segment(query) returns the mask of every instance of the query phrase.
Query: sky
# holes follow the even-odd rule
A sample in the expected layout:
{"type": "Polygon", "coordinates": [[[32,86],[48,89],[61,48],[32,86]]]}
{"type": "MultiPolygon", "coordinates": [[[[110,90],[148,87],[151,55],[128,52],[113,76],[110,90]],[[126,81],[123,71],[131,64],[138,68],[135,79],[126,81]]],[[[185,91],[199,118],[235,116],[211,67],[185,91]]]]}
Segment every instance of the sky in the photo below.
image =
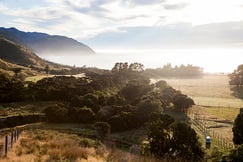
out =
{"type": "Polygon", "coordinates": [[[36,31],[48,33],[54,35],[64,35],[78,40],[87,44],[96,49],[119,48],[147,48],[159,48],[166,49],[175,48],[241,48],[243,44],[243,0],[44,0],[40,1],[32,0],[0,0],[0,14],[1,26],[6,27],[15,27],[24,31],[36,31]]]}
{"type": "MultiPolygon", "coordinates": [[[[47,33],[53,35],[64,35],[75,39],[86,44],[96,51],[109,52],[113,54],[115,50],[126,51],[143,50],[147,51],[151,50],[174,50],[183,49],[187,52],[192,50],[191,55],[195,53],[201,53],[202,56],[205,51],[207,56],[221,53],[225,55],[221,60],[219,56],[214,56],[217,60],[221,61],[221,71],[232,71],[233,66],[227,70],[223,69],[229,61],[229,54],[236,53],[235,61],[243,62],[239,57],[241,52],[243,53],[243,0],[44,0],[40,1],[34,0],[0,0],[0,18],[1,26],[6,27],[15,27],[22,31],[31,32],[37,31],[47,33]]],[[[213,71],[220,71],[220,69],[213,69],[215,61],[210,66],[213,71]]],[[[208,57],[201,61],[207,66],[208,57]]],[[[51,60],[58,61],[57,57],[51,60]]]]}

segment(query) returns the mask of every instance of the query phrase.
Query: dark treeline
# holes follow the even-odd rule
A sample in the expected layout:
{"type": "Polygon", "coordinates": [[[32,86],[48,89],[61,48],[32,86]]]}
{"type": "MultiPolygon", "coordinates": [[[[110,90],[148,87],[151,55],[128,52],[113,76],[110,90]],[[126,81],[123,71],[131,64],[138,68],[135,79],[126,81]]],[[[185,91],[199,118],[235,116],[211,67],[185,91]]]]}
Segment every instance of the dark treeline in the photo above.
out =
{"type": "Polygon", "coordinates": [[[0,119],[0,129],[5,128],[15,127],[15,126],[27,124],[32,123],[40,122],[45,121],[45,116],[42,114],[28,114],[24,115],[20,115],[8,116],[0,119]]]}
{"type": "Polygon", "coordinates": [[[126,63],[117,63],[111,71],[104,71],[103,74],[99,74],[92,72],[88,73],[85,77],[80,78],[71,76],[57,76],[45,78],[35,83],[33,82],[26,82],[5,76],[6,75],[0,75],[0,102],[42,101],[59,101],[64,104],[50,106],[45,112],[49,121],[60,122],[84,122],[104,121],[111,124],[111,129],[115,131],[120,131],[141,126],[145,122],[146,122],[152,112],[163,112],[164,109],[169,107],[178,111],[186,112],[189,107],[194,104],[193,100],[180,92],[167,85],[165,81],[161,81],[154,84],[150,84],[150,80],[143,75],[143,64],[135,63],[129,65],[126,63]],[[82,119],[82,115],[90,118],[86,120],[82,119]]]}
{"type": "Polygon", "coordinates": [[[235,71],[230,74],[229,75],[229,79],[230,77],[229,83],[231,86],[231,90],[233,95],[238,98],[243,99],[243,64],[241,65],[239,65],[235,71]]]}
{"type": "Polygon", "coordinates": [[[168,63],[161,68],[153,69],[146,69],[144,73],[148,76],[151,77],[179,77],[184,78],[199,77],[203,75],[203,69],[197,66],[189,65],[182,65],[173,67],[170,63],[168,63]]]}

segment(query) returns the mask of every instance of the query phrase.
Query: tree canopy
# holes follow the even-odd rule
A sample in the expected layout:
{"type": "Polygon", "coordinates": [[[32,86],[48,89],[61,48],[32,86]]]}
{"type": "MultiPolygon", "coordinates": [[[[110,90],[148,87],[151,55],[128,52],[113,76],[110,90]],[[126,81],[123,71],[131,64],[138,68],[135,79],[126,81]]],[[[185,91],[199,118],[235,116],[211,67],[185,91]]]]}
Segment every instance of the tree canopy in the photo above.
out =
{"type": "Polygon", "coordinates": [[[241,145],[239,144],[243,144],[243,128],[242,130],[243,126],[243,107],[242,109],[241,107],[240,112],[237,116],[234,122],[233,129],[232,127],[233,135],[233,140],[234,144],[241,145]]]}
{"type": "Polygon", "coordinates": [[[236,70],[235,69],[233,73],[229,74],[230,81],[229,82],[230,85],[242,86],[243,84],[243,63],[241,66],[240,64],[236,70]]]}
{"type": "Polygon", "coordinates": [[[170,63],[168,63],[161,68],[153,69],[146,69],[145,72],[146,75],[152,77],[181,77],[185,78],[190,77],[199,77],[203,75],[203,69],[201,67],[190,65],[191,64],[185,65],[181,64],[183,65],[173,67],[170,63]]]}
{"type": "Polygon", "coordinates": [[[202,151],[200,143],[198,141],[198,137],[196,133],[188,124],[176,121],[171,117],[169,115],[163,114],[158,114],[153,116],[151,121],[147,124],[148,132],[149,147],[152,154],[158,157],[163,157],[167,156],[173,159],[182,159],[188,161],[201,161],[203,160],[204,152],[202,151]]]}

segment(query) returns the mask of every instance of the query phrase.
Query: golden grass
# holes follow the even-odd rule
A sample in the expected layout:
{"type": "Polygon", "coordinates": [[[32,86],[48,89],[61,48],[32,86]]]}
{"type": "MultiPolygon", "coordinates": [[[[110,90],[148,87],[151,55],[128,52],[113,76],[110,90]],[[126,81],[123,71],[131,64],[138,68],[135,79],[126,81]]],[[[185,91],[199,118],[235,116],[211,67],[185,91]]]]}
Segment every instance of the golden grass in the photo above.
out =
{"type": "MultiPolygon", "coordinates": [[[[233,96],[228,83],[229,79],[227,75],[206,75],[201,78],[187,79],[165,78],[157,79],[160,80],[165,80],[169,85],[185,94],[189,96],[194,100],[197,105],[208,106],[209,106],[232,107],[237,108],[241,107],[243,104],[243,100],[237,98],[233,96]]],[[[158,80],[156,79],[151,81],[154,82],[158,80]]]]}
{"type": "Polygon", "coordinates": [[[206,112],[217,117],[221,119],[227,120],[234,121],[237,115],[239,114],[240,108],[236,108],[222,107],[209,107],[205,108],[206,112]]]}
{"type": "Polygon", "coordinates": [[[115,148],[109,150],[105,145],[101,144],[94,147],[85,147],[81,146],[79,142],[82,138],[74,134],[69,134],[61,133],[57,131],[49,130],[25,130],[21,135],[19,140],[14,145],[13,149],[8,153],[8,157],[0,160],[0,161],[5,162],[51,162],[57,162],[55,161],[66,162],[122,162],[120,161],[129,162],[152,162],[167,161],[165,160],[158,160],[154,158],[150,157],[145,157],[127,152],[125,152],[115,148]]]}
{"type": "Polygon", "coordinates": [[[32,76],[25,78],[25,82],[26,81],[36,82],[44,78],[51,77],[55,76],[53,75],[45,75],[47,74],[43,75],[32,76]]]}
{"type": "MultiPolygon", "coordinates": [[[[42,74],[40,75],[33,76],[27,77],[26,76],[25,81],[29,81],[36,82],[44,78],[53,77],[56,75],[52,75],[42,74]]],[[[85,74],[83,73],[75,75],[62,75],[65,76],[72,76],[80,78],[81,77],[85,77],[85,74]]]]}
{"type": "Polygon", "coordinates": [[[90,156],[97,161],[106,161],[104,160],[105,151],[103,155],[101,154],[96,155],[96,151],[95,148],[91,148],[80,146],[79,142],[81,138],[76,135],[70,134],[61,133],[56,131],[50,130],[38,130],[30,131],[30,130],[24,132],[17,143],[15,144],[14,149],[10,151],[9,156],[5,159],[0,161],[11,161],[15,162],[20,161],[38,161],[42,162],[57,161],[73,161],[78,162],[83,160],[81,159],[88,160],[90,156]]]}

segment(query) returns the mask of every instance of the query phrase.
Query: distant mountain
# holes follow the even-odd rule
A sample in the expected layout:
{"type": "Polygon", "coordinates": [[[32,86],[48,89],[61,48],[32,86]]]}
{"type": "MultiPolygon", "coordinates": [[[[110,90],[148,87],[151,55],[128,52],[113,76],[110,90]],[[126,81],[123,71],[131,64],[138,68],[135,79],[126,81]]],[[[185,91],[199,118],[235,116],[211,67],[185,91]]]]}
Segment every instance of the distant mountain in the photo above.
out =
{"type": "Polygon", "coordinates": [[[30,49],[34,52],[38,54],[39,56],[50,55],[65,55],[76,54],[80,55],[85,54],[93,54],[95,53],[91,48],[86,45],[75,40],[74,39],[63,36],[53,35],[49,35],[44,33],[34,32],[24,32],[19,30],[15,28],[6,28],[0,27],[0,34],[9,40],[26,47],[30,49]]]}

